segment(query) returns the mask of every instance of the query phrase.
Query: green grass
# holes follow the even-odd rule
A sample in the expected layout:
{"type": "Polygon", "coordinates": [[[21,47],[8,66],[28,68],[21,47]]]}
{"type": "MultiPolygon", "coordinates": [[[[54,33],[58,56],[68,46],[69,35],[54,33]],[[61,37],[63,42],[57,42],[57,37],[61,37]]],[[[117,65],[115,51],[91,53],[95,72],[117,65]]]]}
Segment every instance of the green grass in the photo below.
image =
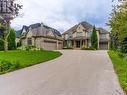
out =
{"type": "Polygon", "coordinates": [[[54,51],[28,51],[30,52],[26,51],[11,51],[5,52],[1,51],[0,54],[0,61],[1,61],[5,60],[15,64],[16,62],[20,63],[20,67],[18,68],[22,68],[34,65],[40,63],[48,61],[56,58],[62,55],[60,52],[54,51]]]}
{"type": "Polygon", "coordinates": [[[127,93],[127,60],[125,60],[125,59],[118,56],[118,52],[113,51],[109,51],[108,53],[111,59],[117,74],[118,74],[118,77],[121,85],[125,92],[127,93]]]}

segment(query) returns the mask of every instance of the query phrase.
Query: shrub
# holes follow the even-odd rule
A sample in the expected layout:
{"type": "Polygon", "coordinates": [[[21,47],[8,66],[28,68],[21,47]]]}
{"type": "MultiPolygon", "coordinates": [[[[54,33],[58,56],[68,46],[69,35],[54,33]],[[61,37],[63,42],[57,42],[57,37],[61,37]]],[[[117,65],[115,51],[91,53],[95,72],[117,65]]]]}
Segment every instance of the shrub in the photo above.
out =
{"type": "Polygon", "coordinates": [[[20,46],[22,47],[18,47],[17,50],[26,50],[26,47],[24,46],[20,46]]]}
{"type": "Polygon", "coordinates": [[[89,48],[85,45],[83,45],[82,48],[89,48]]]}
{"type": "Polygon", "coordinates": [[[7,61],[1,61],[0,66],[0,72],[8,71],[12,65],[12,63],[7,61]]]}
{"type": "Polygon", "coordinates": [[[18,62],[14,62],[14,63],[7,61],[4,60],[0,62],[0,73],[4,73],[9,72],[13,70],[19,69],[20,67],[20,63],[18,62]]]}
{"type": "Polygon", "coordinates": [[[91,47],[87,47],[85,44],[83,47],[82,45],[82,50],[95,50],[95,49],[91,47]]]}
{"type": "Polygon", "coordinates": [[[23,50],[30,51],[43,50],[42,48],[40,49],[35,47],[35,46],[30,45],[28,46],[22,46],[17,48],[17,50],[23,50]]]}
{"type": "Polygon", "coordinates": [[[36,48],[34,46],[30,45],[25,47],[26,49],[26,51],[30,51],[32,48],[36,48]]]}
{"type": "Polygon", "coordinates": [[[63,49],[73,49],[73,47],[65,46],[67,47],[63,47],[63,49]]]}

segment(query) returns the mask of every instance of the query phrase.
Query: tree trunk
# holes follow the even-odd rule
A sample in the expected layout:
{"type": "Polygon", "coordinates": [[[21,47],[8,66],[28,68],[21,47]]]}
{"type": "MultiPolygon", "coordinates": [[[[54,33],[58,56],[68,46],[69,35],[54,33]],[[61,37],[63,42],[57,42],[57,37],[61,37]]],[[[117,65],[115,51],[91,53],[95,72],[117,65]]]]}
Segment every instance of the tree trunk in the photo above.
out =
{"type": "Polygon", "coordinates": [[[8,39],[6,37],[4,40],[4,51],[7,52],[8,50],[8,39]]]}
{"type": "Polygon", "coordinates": [[[8,37],[10,33],[10,21],[8,21],[6,25],[6,30],[4,34],[4,51],[7,52],[8,50],[8,37]]]}

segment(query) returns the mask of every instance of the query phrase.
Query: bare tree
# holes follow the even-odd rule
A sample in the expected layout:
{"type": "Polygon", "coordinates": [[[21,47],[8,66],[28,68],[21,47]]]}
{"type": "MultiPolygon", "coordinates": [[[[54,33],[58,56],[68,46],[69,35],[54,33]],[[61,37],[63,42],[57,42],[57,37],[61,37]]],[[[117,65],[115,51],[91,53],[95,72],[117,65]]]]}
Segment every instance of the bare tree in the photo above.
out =
{"type": "Polygon", "coordinates": [[[0,40],[4,42],[4,50],[7,51],[8,51],[8,37],[10,33],[10,21],[17,17],[19,14],[19,10],[22,9],[22,5],[20,5],[16,3],[15,4],[15,0],[0,0],[0,27],[2,28],[3,34],[3,38],[0,38],[0,40]]]}

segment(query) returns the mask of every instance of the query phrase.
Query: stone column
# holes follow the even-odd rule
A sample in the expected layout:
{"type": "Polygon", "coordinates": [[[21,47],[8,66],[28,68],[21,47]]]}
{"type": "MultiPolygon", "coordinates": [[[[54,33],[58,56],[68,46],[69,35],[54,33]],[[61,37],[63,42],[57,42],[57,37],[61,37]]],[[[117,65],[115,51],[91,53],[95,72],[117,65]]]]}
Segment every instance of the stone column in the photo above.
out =
{"type": "Polygon", "coordinates": [[[82,38],[80,41],[80,48],[82,48],[82,38]]]}
{"type": "Polygon", "coordinates": [[[75,40],[73,40],[74,42],[73,48],[76,48],[76,44],[75,40]]]}
{"type": "Polygon", "coordinates": [[[86,40],[83,40],[83,45],[84,47],[85,43],[84,41],[86,40]]]}
{"type": "Polygon", "coordinates": [[[86,38],[85,43],[85,44],[88,48],[88,40],[86,38]]]}

